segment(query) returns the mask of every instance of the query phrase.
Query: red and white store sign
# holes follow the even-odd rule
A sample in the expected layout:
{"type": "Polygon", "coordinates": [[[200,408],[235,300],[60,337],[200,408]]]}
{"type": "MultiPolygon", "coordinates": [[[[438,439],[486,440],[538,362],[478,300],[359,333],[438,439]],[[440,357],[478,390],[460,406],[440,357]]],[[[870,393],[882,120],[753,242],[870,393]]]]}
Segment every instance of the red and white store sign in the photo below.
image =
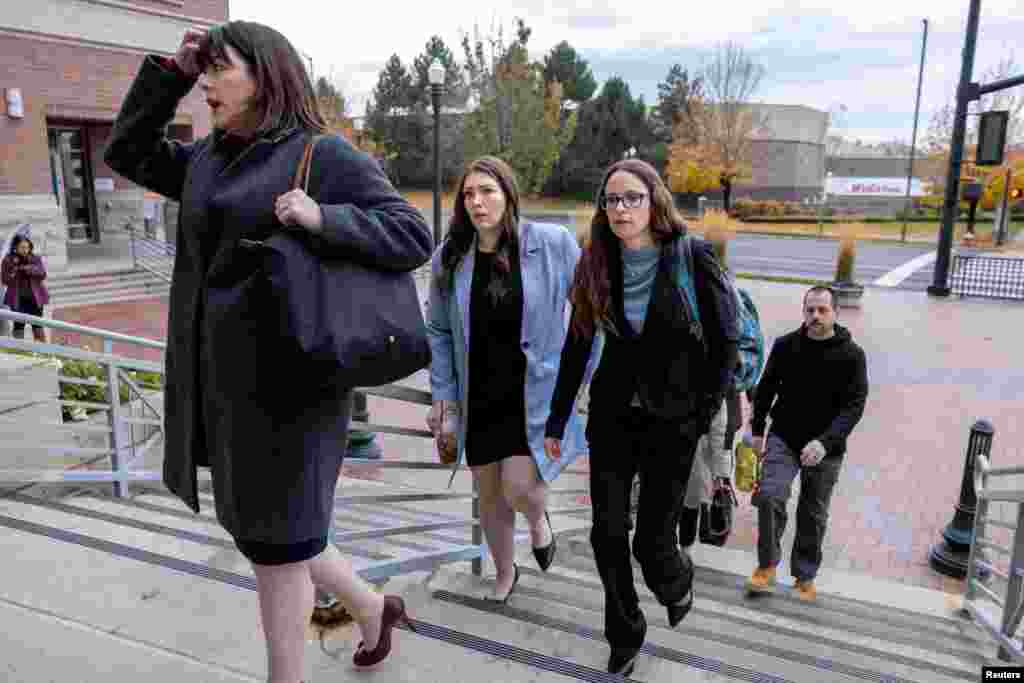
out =
{"type": "MultiPolygon", "coordinates": [[[[905,197],[907,190],[907,178],[876,178],[854,177],[832,177],[827,179],[826,190],[827,194],[858,196],[889,197],[905,197]]],[[[925,196],[925,192],[920,179],[913,177],[911,185],[911,196],[925,196]]]]}

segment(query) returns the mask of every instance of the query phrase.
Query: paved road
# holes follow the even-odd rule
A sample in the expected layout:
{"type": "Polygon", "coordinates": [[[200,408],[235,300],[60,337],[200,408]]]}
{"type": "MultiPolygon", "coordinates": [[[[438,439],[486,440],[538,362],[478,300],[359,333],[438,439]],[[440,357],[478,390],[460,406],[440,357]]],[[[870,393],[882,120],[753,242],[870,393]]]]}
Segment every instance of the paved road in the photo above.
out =
{"type": "MultiPolygon", "coordinates": [[[[730,268],[736,272],[807,278],[828,281],[833,278],[838,244],[837,240],[773,235],[740,234],[730,242],[728,257],[730,268]]],[[[934,245],[928,244],[903,245],[896,243],[862,242],[858,247],[855,270],[857,282],[869,286],[875,285],[879,279],[892,273],[888,286],[923,292],[931,283],[934,260],[920,258],[935,251],[934,245]],[[893,275],[893,271],[915,260],[919,259],[915,267],[906,269],[911,272],[893,275]]]]}
{"type": "MultiPolygon", "coordinates": [[[[739,235],[730,242],[728,255],[729,265],[733,271],[772,275],[832,280],[838,244],[835,240],[762,235],[739,235]]],[[[934,251],[934,245],[905,245],[885,243],[865,242],[858,246],[855,270],[858,282],[867,285],[873,284],[885,275],[911,261],[934,251]]],[[[933,261],[925,261],[911,274],[896,286],[900,288],[923,291],[931,282],[933,261]]]]}

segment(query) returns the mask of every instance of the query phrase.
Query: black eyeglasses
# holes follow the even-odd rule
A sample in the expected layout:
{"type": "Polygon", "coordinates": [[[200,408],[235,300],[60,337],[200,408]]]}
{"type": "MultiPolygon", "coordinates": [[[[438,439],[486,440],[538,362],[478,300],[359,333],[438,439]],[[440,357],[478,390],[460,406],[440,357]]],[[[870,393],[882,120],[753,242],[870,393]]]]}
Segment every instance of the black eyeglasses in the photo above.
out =
{"type": "Polygon", "coordinates": [[[648,195],[644,193],[634,192],[628,192],[622,195],[614,194],[602,195],[599,200],[599,204],[602,209],[617,208],[620,204],[629,209],[633,209],[641,207],[648,195]]]}

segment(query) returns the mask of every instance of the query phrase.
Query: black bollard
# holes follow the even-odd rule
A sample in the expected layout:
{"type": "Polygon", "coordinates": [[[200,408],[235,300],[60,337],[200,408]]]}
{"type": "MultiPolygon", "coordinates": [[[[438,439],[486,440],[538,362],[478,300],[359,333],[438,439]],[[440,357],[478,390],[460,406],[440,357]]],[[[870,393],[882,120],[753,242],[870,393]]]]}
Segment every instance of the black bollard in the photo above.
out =
{"type": "MultiPolygon", "coordinates": [[[[929,562],[932,569],[945,576],[962,579],[967,575],[968,559],[973,536],[976,505],[977,500],[974,485],[974,471],[977,455],[985,455],[991,458],[991,449],[994,433],[991,423],[985,420],[977,420],[971,429],[965,460],[960,495],[953,519],[942,532],[942,541],[932,546],[929,553],[929,562]]],[[[984,578],[990,573],[979,566],[977,573],[979,577],[984,578]]],[[[979,559],[984,559],[984,555],[978,552],[979,559]]]]}
{"type": "MultiPolygon", "coordinates": [[[[348,448],[345,456],[346,460],[353,458],[374,460],[382,458],[382,450],[376,441],[374,432],[358,429],[350,429],[348,448]]],[[[369,414],[366,394],[360,391],[353,391],[352,421],[369,422],[369,414]]]]}

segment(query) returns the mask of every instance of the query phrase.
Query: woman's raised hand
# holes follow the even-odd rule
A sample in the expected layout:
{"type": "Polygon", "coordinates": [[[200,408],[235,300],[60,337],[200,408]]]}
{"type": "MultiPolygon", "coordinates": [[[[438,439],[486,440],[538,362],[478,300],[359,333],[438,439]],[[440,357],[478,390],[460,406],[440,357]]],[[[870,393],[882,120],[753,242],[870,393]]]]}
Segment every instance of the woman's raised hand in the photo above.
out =
{"type": "Polygon", "coordinates": [[[193,29],[186,29],[184,36],[174,58],[179,69],[188,77],[195,77],[199,74],[198,55],[200,42],[206,33],[193,29]]]}

